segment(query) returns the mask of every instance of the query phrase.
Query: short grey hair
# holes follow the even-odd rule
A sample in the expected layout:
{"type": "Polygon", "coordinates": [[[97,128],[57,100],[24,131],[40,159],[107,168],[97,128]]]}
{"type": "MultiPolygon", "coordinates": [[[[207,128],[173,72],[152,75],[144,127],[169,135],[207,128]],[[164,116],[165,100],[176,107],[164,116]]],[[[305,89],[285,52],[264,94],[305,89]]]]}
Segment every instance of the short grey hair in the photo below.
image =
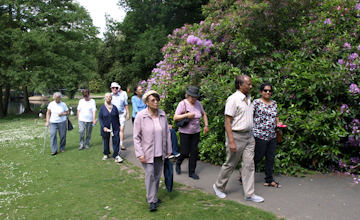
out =
{"type": "MultiPolygon", "coordinates": [[[[108,95],[112,95],[112,93],[106,93],[104,97],[105,100],[106,97],[108,95]]],[[[106,104],[106,100],[104,102],[104,104],[106,104]]]]}
{"type": "Polygon", "coordinates": [[[54,100],[56,96],[60,96],[60,99],[62,99],[62,93],[60,92],[55,92],[53,95],[54,100]]]}

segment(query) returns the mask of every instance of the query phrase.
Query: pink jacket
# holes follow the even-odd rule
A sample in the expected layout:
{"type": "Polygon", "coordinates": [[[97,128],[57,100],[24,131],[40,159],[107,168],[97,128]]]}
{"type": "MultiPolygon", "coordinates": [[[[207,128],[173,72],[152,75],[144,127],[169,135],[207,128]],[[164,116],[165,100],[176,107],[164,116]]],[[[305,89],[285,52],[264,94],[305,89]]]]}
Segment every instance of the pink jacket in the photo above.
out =
{"type": "MultiPolygon", "coordinates": [[[[135,118],[133,130],[133,136],[135,152],[136,157],[145,156],[146,163],[154,163],[154,127],[153,120],[147,108],[139,112],[138,112],[135,118]]],[[[163,136],[162,158],[164,160],[167,153],[172,153],[172,149],[171,136],[170,131],[168,127],[168,123],[165,112],[159,109],[158,110],[158,114],[159,120],[163,131],[162,138],[163,136]]]]}

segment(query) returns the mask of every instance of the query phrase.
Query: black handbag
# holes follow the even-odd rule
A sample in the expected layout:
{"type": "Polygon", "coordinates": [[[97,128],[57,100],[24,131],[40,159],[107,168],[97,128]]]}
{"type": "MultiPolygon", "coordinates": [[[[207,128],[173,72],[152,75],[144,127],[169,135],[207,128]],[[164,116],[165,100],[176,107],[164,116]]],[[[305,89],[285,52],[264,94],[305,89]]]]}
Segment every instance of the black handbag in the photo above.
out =
{"type": "Polygon", "coordinates": [[[67,116],[66,123],[67,124],[66,127],[68,131],[69,131],[73,130],[73,126],[69,118],[67,116]]]}
{"type": "MultiPolygon", "coordinates": [[[[179,127],[184,127],[188,125],[190,120],[190,119],[186,117],[187,118],[185,118],[180,121],[176,121],[175,124],[179,127]]],[[[183,103],[184,101],[185,111],[181,114],[183,114],[187,113],[186,106],[186,104],[184,100],[183,103]]]]}

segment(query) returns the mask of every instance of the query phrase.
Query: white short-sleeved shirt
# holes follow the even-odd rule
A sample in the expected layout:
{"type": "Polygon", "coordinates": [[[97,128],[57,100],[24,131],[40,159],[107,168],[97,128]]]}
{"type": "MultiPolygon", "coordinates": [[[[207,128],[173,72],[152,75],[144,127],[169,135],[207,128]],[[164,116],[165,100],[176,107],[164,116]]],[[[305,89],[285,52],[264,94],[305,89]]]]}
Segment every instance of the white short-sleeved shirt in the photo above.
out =
{"type": "Polygon", "coordinates": [[[96,104],[94,99],[90,99],[89,101],[84,100],[86,99],[81,99],[78,104],[77,110],[80,111],[79,116],[79,121],[88,122],[92,122],[93,120],[93,111],[96,111],[96,104]]]}
{"type": "Polygon", "coordinates": [[[225,115],[227,115],[233,117],[232,124],[232,129],[233,131],[244,132],[251,131],[253,127],[253,107],[250,95],[246,96],[241,92],[238,90],[227,99],[225,107],[225,115]]]}
{"type": "Polygon", "coordinates": [[[48,109],[51,111],[50,122],[53,123],[58,123],[62,122],[66,120],[66,116],[60,116],[57,114],[62,113],[63,113],[69,110],[68,109],[67,105],[63,102],[57,103],[55,101],[51,101],[53,102],[50,102],[47,108],[48,109]]]}

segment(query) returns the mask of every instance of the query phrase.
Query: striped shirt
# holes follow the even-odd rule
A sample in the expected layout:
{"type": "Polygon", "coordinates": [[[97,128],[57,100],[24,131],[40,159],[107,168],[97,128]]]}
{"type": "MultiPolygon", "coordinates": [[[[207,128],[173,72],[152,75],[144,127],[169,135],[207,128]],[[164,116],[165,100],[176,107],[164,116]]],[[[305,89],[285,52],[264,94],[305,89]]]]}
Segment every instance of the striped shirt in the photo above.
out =
{"type": "Polygon", "coordinates": [[[251,100],[251,98],[248,94],[246,97],[243,93],[238,90],[228,98],[226,102],[225,109],[225,115],[231,116],[233,118],[232,123],[232,129],[233,131],[242,132],[247,132],[252,130],[253,126],[253,108],[251,100]]]}

